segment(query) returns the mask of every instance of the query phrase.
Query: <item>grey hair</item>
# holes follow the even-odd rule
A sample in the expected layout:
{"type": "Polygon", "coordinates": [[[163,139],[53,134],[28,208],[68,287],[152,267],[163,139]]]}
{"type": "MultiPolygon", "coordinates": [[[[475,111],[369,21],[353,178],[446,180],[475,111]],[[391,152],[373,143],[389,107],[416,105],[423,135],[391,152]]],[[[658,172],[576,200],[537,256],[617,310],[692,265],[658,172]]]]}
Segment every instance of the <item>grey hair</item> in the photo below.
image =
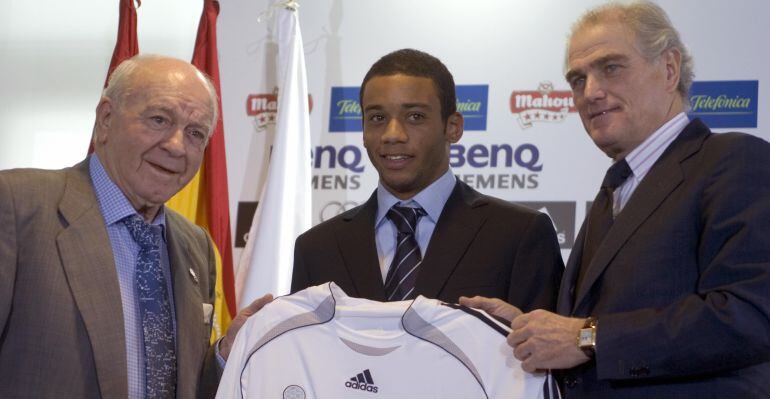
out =
{"type": "MultiPolygon", "coordinates": [[[[143,62],[168,60],[173,58],[152,54],[139,54],[121,62],[113,71],[109,78],[108,83],[102,92],[102,96],[119,101],[124,95],[129,94],[129,85],[130,79],[143,62]]],[[[211,79],[197,68],[193,66],[197,75],[202,81],[209,94],[212,106],[213,116],[210,132],[208,132],[209,139],[216,127],[219,115],[218,97],[216,89],[211,79]]]]}
{"type": "MultiPolygon", "coordinates": [[[[678,32],[674,27],[664,10],[659,5],[643,0],[625,4],[614,2],[597,7],[589,10],[572,26],[570,38],[583,29],[608,21],[620,21],[634,33],[640,50],[645,58],[650,62],[657,60],[660,55],[667,50],[675,48],[681,55],[680,77],[677,90],[686,106],[689,104],[688,94],[694,77],[694,62],[689,52],[683,43],[678,32]]],[[[565,56],[565,66],[567,61],[565,56]]]]}

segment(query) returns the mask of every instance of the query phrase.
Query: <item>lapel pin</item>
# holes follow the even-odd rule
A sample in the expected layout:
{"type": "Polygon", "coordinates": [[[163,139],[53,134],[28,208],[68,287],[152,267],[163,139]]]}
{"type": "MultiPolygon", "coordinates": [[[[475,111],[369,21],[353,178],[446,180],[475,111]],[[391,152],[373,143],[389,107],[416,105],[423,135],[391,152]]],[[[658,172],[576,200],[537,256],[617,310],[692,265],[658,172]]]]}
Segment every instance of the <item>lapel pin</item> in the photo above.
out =
{"type": "Polygon", "coordinates": [[[194,282],[197,284],[199,283],[199,280],[197,275],[193,269],[194,268],[189,268],[189,273],[191,276],[194,282]]]}

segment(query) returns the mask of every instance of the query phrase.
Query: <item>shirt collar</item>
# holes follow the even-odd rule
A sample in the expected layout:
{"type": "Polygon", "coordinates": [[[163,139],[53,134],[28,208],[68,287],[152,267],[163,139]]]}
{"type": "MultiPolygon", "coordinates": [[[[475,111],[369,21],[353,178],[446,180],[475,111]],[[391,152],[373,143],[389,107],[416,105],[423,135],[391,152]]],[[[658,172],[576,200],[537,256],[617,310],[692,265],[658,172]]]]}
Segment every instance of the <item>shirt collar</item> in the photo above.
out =
{"type": "Polygon", "coordinates": [[[643,178],[655,162],[670,144],[684,129],[690,121],[685,113],[681,112],[675,116],[663,125],[626,156],[626,160],[633,173],[635,179],[639,180],[643,178]]]}
{"type": "MultiPolygon", "coordinates": [[[[112,225],[131,215],[138,214],[137,212],[120,189],[110,178],[96,154],[95,153],[90,156],[89,163],[89,172],[102,215],[107,226],[112,225]]],[[[161,226],[164,239],[166,230],[165,225],[165,213],[164,206],[161,206],[160,210],[151,224],[161,226]]]]}
{"type": "Polygon", "coordinates": [[[427,216],[435,223],[436,223],[444,207],[456,184],[456,179],[451,169],[448,169],[443,175],[413,197],[406,200],[400,200],[391,193],[379,181],[377,189],[377,197],[378,205],[375,223],[375,227],[379,227],[380,223],[382,223],[389,209],[394,205],[398,204],[404,206],[422,207],[426,212],[427,216]]]}

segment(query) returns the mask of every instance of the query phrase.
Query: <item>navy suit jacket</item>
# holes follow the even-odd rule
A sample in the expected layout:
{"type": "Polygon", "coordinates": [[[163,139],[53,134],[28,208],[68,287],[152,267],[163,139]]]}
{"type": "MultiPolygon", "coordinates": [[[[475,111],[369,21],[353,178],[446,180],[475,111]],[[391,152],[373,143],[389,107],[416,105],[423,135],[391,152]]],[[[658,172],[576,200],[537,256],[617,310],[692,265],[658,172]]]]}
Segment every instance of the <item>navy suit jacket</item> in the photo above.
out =
{"type": "Polygon", "coordinates": [[[584,283],[576,289],[575,282],[581,258],[585,231],[585,222],[568,262],[559,296],[558,311],[563,315],[598,318],[596,360],[563,373],[564,393],[567,398],[725,398],[770,397],[770,253],[770,144],[756,137],[738,133],[714,134],[697,118],[689,124],[650,170],[622,210],[585,272],[584,283]]]}
{"type": "MultiPolygon", "coordinates": [[[[564,267],[552,222],[545,214],[481,194],[461,182],[457,182],[440,216],[419,270],[415,288],[417,294],[454,303],[462,295],[468,296],[479,295],[500,298],[525,310],[541,309],[555,309],[558,288],[564,267]]],[[[376,247],[374,226],[377,204],[376,193],[364,204],[316,226],[299,237],[296,242],[292,286],[292,292],[329,281],[337,283],[348,295],[382,301],[386,300],[376,247]]]]}

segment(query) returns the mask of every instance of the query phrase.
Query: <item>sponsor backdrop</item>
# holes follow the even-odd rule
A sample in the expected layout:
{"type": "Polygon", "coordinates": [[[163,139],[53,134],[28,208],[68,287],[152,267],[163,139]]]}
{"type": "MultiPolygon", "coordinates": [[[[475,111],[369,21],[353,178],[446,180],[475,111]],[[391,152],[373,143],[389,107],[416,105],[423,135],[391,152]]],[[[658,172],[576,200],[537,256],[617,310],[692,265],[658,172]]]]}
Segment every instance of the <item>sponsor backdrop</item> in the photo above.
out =
{"type": "MultiPolygon", "coordinates": [[[[377,176],[363,148],[359,85],[370,65],[387,52],[409,46],[438,56],[453,73],[457,86],[457,106],[466,119],[464,139],[451,147],[451,167],[459,179],[482,192],[536,209],[551,216],[564,257],[568,255],[580,225],[611,160],[594,147],[583,129],[563,74],[565,43],[571,23],[587,8],[600,3],[595,1],[569,1],[515,2],[511,1],[316,0],[301,1],[300,20],[305,47],[311,108],[312,150],[307,162],[312,162],[313,224],[326,220],[365,201],[377,185],[377,176]]],[[[255,16],[269,9],[269,1],[235,0],[223,4],[219,28],[223,100],[230,178],[230,194],[237,255],[247,233],[265,175],[266,158],[275,122],[276,102],[275,73],[272,62],[275,46],[266,22],[257,23],[255,16]]],[[[692,92],[692,114],[721,130],[738,129],[769,139],[770,131],[757,128],[769,114],[768,105],[758,101],[769,94],[761,82],[770,80],[770,74],[757,47],[742,45],[770,36],[770,28],[758,18],[770,11],[767,4],[753,1],[739,8],[722,1],[661,1],[695,57],[696,79],[692,92]]]]}
{"type": "MultiPolygon", "coordinates": [[[[307,161],[312,164],[313,223],[318,223],[368,199],[378,180],[362,146],[358,87],[369,66],[387,52],[406,47],[421,49],[441,58],[453,73],[457,84],[458,106],[467,120],[464,138],[450,150],[452,171],[463,181],[485,193],[534,208],[551,215],[565,257],[610,160],[595,148],[583,130],[563,75],[565,44],[570,26],[583,11],[602,2],[597,0],[553,0],[531,1],[489,0],[300,0],[299,12],[308,76],[312,139],[307,161]]],[[[36,166],[61,167],[73,164],[84,157],[93,124],[93,111],[114,44],[118,1],[84,0],[88,12],[59,3],[11,2],[9,11],[0,16],[0,54],[11,61],[0,65],[0,168],[36,166]]],[[[218,28],[221,81],[235,260],[239,259],[263,183],[276,121],[277,100],[275,60],[276,40],[270,36],[269,0],[222,0],[218,28]]],[[[692,93],[693,113],[720,131],[737,129],[768,138],[770,62],[764,38],[770,37],[770,3],[760,0],[741,1],[739,6],[725,0],[658,0],[680,31],[695,58],[696,81],[692,93]]],[[[138,9],[140,50],[190,59],[200,12],[201,1],[170,0],[145,3],[138,9]]]]}

